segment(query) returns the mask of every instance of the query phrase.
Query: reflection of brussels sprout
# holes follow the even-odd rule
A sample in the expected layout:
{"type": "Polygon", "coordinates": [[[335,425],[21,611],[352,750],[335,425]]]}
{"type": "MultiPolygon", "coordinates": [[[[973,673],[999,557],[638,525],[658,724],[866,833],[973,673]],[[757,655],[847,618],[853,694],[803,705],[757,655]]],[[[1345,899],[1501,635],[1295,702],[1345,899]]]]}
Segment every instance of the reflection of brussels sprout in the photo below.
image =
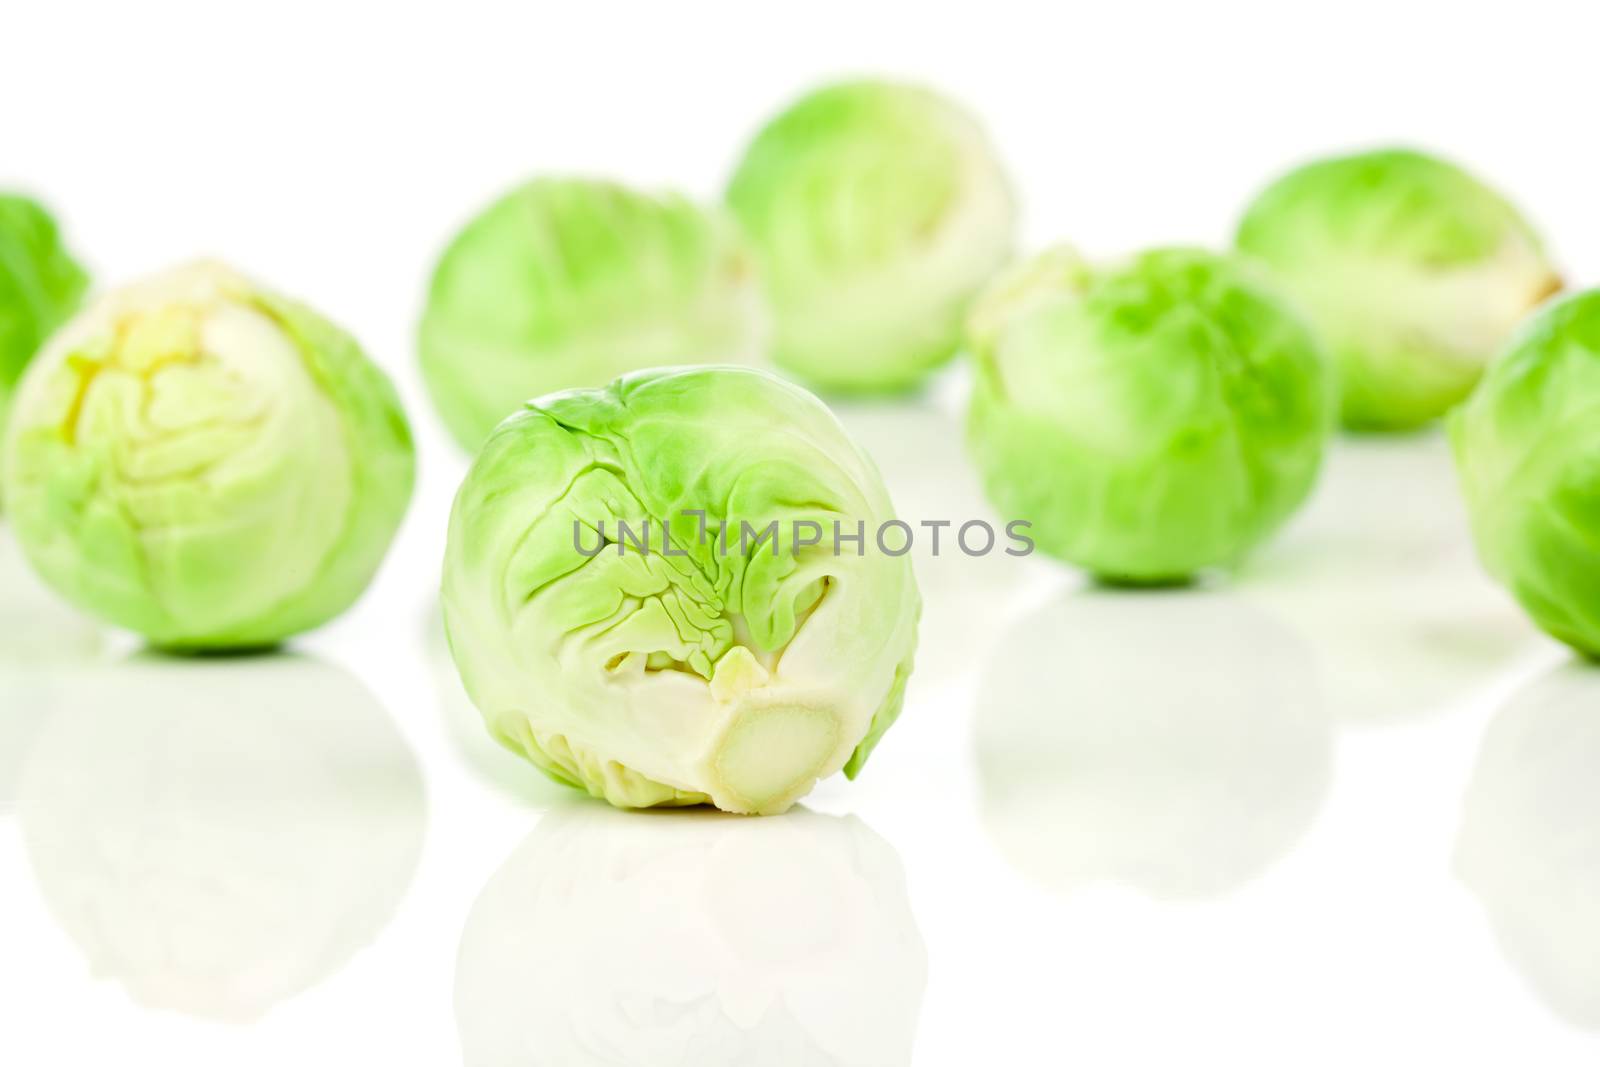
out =
{"type": "Polygon", "coordinates": [[[98,654],[103,639],[98,627],[50,593],[27,568],[13,539],[0,525],[0,815],[12,809],[19,775],[33,738],[50,711],[59,682],[98,654]]]}
{"type": "Polygon", "coordinates": [[[4,436],[6,412],[10,395],[27,364],[53,329],[73,312],[87,284],[87,276],[61,244],[56,225],[47,212],[35,202],[19,196],[0,194],[0,439],[4,436]]]}
{"type": "Polygon", "coordinates": [[[1319,678],[1331,713],[1346,721],[1370,724],[1423,715],[1459,703],[1542,647],[1536,632],[1475,559],[1464,504],[1452,473],[1448,439],[1435,427],[1411,435],[1352,435],[1331,449],[1315,495],[1284,535],[1252,560],[1240,576],[1239,589],[1259,598],[1304,634],[1320,661],[1319,678]]]}
{"type": "Polygon", "coordinates": [[[266,656],[235,662],[175,662],[152,657],[79,672],[59,687],[59,702],[27,760],[17,812],[39,889],[56,919],[88,958],[95,976],[115,978],[140,1004],[220,1020],[247,1021],[330,975],[377,936],[391,917],[415,870],[424,828],[424,795],[416,760],[371,692],[342,671],[310,659],[266,656]]]}
{"type": "Polygon", "coordinates": [[[1468,395],[1489,357],[1528,310],[1560,286],[1528,224],[1500,196],[1453,165],[1413,151],[1384,150],[1315,162],[1282,177],[1255,199],[1239,227],[1237,247],[1267,263],[1323,333],[1340,370],[1344,422],[1357,428],[1406,428],[1439,416],[1468,395]]]}
{"type": "Polygon", "coordinates": [[[895,849],[856,819],[797,810],[781,821],[754,821],[683,812],[645,818],[597,809],[552,811],[494,877],[474,906],[463,933],[456,974],[456,1013],[466,1067],[518,1067],[532,1063],[569,1067],[896,1067],[909,1064],[928,967],[895,849]]]}
{"type": "Polygon", "coordinates": [[[621,374],[654,366],[694,363],[750,362],[759,352],[763,314],[751,266],[730,222],[675,196],[650,196],[602,181],[535,179],[504,196],[471,221],[443,254],[434,274],[419,338],[427,388],[452,432],[467,448],[476,449],[496,424],[530,398],[564,388],[604,385],[621,374]]]}
{"type": "Polygon", "coordinates": [[[412,485],[413,457],[410,434],[391,385],[348,336],[303,306],[272,294],[218,264],[196,263],[109,294],[57,333],[22,381],[6,445],[6,490],[18,540],[42,577],[79,605],[168,648],[262,647],[326,621],[346,608],[368,584],[399,522],[412,485]]]}
{"type": "Polygon", "coordinates": [[[1016,213],[1009,185],[983,132],[973,119],[939,96],[919,88],[879,82],[851,82],[810,93],[770,122],[753,141],[731,182],[726,199],[757,245],[762,273],[776,311],[776,359],[787,368],[823,386],[841,389],[905,388],[951,356],[959,345],[963,312],[974,293],[1011,252],[1016,213]]]}
{"type": "Polygon", "coordinates": [[[1312,656],[1294,632],[1233,597],[1188,590],[1127,596],[1092,593],[1052,603],[1006,633],[981,685],[975,741],[985,827],[1010,861],[1046,886],[1066,893],[1102,881],[1126,883],[1160,898],[1202,898],[1232,890],[1275,862],[1305,833],[1326,794],[1332,760],[1332,728],[1317,696],[1312,656]],[[1055,683],[1042,689],[1036,682],[1039,663],[1050,663],[1055,683]]]}
{"type": "Polygon", "coordinates": [[[1487,730],[1465,799],[1455,857],[1455,872],[1485,908],[1504,955],[1556,1012],[1576,1025],[1600,1031],[1600,852],[1593,829],[1600,818],[1600,715],[1600,673],[1587,666],[1567,665],[1543,677],[1498,713],[1487,730]]]}
{"type": "Polygon", "coordinates": [[[899,711],[913,650],[919,603],[909,558],[879,551],[873,533],[893,517],[879,474],[826,408],[804,391],[763,372],[734,368],[702,368],[631,375],[602,390],[577,390],[545,398],[499,426],[481,451],[454,504],[442,597],[451,647],[468,692],[498,739],[558,779],[625,807],[709,803],[738,812],[780,812],[822,778],[843,768],[853,777],[899,711]],[[835,529],[852,538],[865,529],[865,547],[833,539],[835,529]]]}
{"type": "Polygon", "coordinates": [[[1175,249],[1147,252],[1127,263],[1098,271],[1059,249],[999,279],[974,310],[970,329],[978,368],[968,433],[991,498],[1008,518],[1030,520],[1039,547],[1116,582],[1164,582],[1185,579],[1201,568],[1231,562],[1274,530],[1308,494],[1319,468],[1331,415],[1332,382],[1317,345],[1303,325],[1234,263],[1203,251],[1175,249]]]}
{"type": "Polygon", "coordinates": [[[1502,356],[1492,363],[1482,384],[1458,412],[1451,425],[1458,466],[1479,551],[1489,571],[1506,584],[1538,624],[1555,637],[1592,656],[1600,657],[1600,421],[1595,418],[1600,401],[1600,289],[1558,301],[1532,320],[1502,356]]]}

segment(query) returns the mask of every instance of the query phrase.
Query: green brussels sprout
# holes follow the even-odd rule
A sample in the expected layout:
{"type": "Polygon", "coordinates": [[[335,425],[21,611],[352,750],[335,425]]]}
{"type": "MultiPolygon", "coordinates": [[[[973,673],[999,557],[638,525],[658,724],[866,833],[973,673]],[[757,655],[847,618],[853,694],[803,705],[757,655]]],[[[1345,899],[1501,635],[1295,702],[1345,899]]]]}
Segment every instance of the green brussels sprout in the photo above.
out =
{"type": "Polygon", "coordinates": [[[0,439],[4,434],[10,398],[26,366],[51,332],[75,310],[87,286],[89,278],[61,243],[56,224],[45,209],[29,198],[0,193],[0,439]]]}
{"type": "Polygon", "coordinates": [[[409,429],[391,385],[349,336],[307,308],[263,289],[218,263],[199,262],[129,285],[98,300],[54,335],[22,380],[4,450],[6,495],[19,544],[43,579],[80,607],[174,651],[262,648],[327,621],[347,608],[367,586],[399,524],[412,490],[414,458],[409,429]]]}
{"type": "Polygon", "coordinates": [[[1482,383],[1451,419],[1452,444],[1479,555],[1492,575],[1508,587],[1539,627],[1591,657],[1600,657],[1600,418],[1600,289],[1558,300],[1531,319],[1488,371],[1482,383]]]}
{"type": "Polygon", "coordinates": [[[762,277],[776,312],[774,358],[782,367],[827,389],[865,391],[907,388],[952,356],[960,345],[964,313],[973,295],[1011,255],[1016,224],[1013,194],[993,149],[977,122],[950,102],[924,89],[874,80],[828,86],[801,99],[770,122],[754,139],[730,182],[726,199],[756,246],[762,277]]]}
{"type": "Polygon", "coordinates": [[[1114,583],[1163,584],[1186,580],[1204,568],[1232,563],[1281,524],[1308,495],[1318,472],[1332,418],[1334,395],[1331,373],[1311,331],[1242,265],[1200,250],[1170,249],[1146,252],[1123,264],[1097,269],[1059,248],[999,278],[974,309],[970,329],[977,375],[969,416],[969,440],[990,497],[1006,518],[1028,520],[1038,547],[1114,583]]]}
{"type": "Polygon", "coordinates": [[[783,811],[820,779],[843,768],[852,779],[899,712],[913,655],[920,602],[902,535],[882,529],[896,522],[880,475],[828,410],[809,393],[762,371],[712,366],[640,372],[597,390],[574,390],[542,398],[499,426],[480,451],[456,499],[450,523],[442,599],[450,646],[465,687],[496,739],[558,780],[624,807],[711,803],[727,811],[762,814],[783,811]]]}
{"type": "Polygon", "coordinates": [[[603,181],[540,179],[525,183],[488,207],[456,236],[436,266],[420,331],[420,354],[426,387],[449,429],[467,449],[475,451],[497,424],[529,399],[566,388],[602,386],[624,373],[660,365],[755,362],[764,345],[765,313],[749,253],[731,220],[674,195],[651,196],[603,181]]]}
{"type": "Polygon", "coordinates": [[[1257,197],[1238,227],[1237,248],[1267,264],[1324,337],[1339,370],[1344,424],[1357,429],[1407,429],[1438,417],[1468,396],[1490,356],[1502,345],[1524,314],[1561,287],[1530,225],[1501,196],[1452,164],[1414,151],[1390,149],[1318,161],[1283,176],[1257,197]]]}

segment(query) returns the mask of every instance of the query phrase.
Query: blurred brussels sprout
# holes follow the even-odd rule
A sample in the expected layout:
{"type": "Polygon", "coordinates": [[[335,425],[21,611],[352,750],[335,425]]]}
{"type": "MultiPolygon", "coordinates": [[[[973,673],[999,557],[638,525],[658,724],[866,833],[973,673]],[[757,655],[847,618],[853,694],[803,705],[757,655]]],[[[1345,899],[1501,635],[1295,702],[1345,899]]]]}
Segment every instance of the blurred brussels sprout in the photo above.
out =
{"type": "Polygon", "coordinates": [[[419,335],[425,383],[449,429],[463,445],[474,451],[497,424],[531,398],[566,388],[603,385],[626,372],[657,366],[696,363],[751,363],[762,353],[765,314],[750,258],[730,220],[674,195],[651,196],[603,181],[540,179],[522,185],[488,207],[457,235],[436,266],[419,335]]]}
{"type": "Polygon", "coordinates": [[[894,519],[880,475],[827,409],[807,392],[764,372],[742,368],[692,368],[639,373],[599,390],[575,390],[543,398],[499,426],[480,452],[456,499],[451,519],[442,597],[451,648],[466,689],[497,739],[561,781],[624,807],[709,803],[734,812],[777,813],[841,767],[853,778],[899,711],[915,645],[919,600],[910,562],[893,532],[881,551],[882,527],[894,519]]]}
{"type": "Polygon", "coordinates": [[[726,200],[756,244],[762,275],[776,314],[775,359],[785,368],[823,387],[841,390],[882,390],[908,387],[951,357],[960,343],[963,314],[972,296],[1011,253],[1016,213],[1010,186],[984,133],[975,121],[952,103],[924,89],[872,80],[825,87],[801,99],[771,121],[753,140],[730,183],[726,200]]]}
{"type": "Polygon", "coordinates": [[[269,292],[220,264],[200,262],[150,278],[102,297],[56,334],[30,368],[18,393],[5,449],[5,486],[17,538],[34,568],[54,588],[86,610],[141,634],[158,646],[182,650],[257,648],[321,624],[347,608],[369,583],[403,515],[413,484],[413,452],[409,429],[390,383],[349,336],[304,306],[269,292]]]}
{"type": "Polygon", "coordinates": [[[40,204],[19,195],[0,194],[0,438],[4,437],[7,411],[12,393],[25,368],[50,333],[75,310],[89,281],[86,274],[62,245],[55,221],[40,204]]]}
{"type": "Polygon", "coordinates": [[[1404,430],[1444,414],[1471,391],[1488,359],[1528,311],[1561,286],[1528,222],[1495,192],[1450,163],[1413,151],[1390,149],[1318,161],[1291,172],[1267,188],[1248,209],[1238,229],[1237,248],[1266,263],[1323,334],[1340,372],[1343,421],[1353,428],[1404,430]]]}
{"type": "Polygon", "coordinates": [[[1507,586],[1543,630],[1590,656],[1600,657],[1600,417],[1600,289],[1559,300],[1533,318],[1489,369],[1483,382],[1450,422],[1456,460],[1479,553],[1490,573],[1507,586]]]}
{"type": "Polygon", "coordinates": [[[1007,519],[1028,519],[1039,547],[1113,582],[1160,584],[1185,580],[1206,567],[1231,563],[1277,528],[1306,497],[1319,470],[1334,404],[1332,377],[1314,337],[1295,315],[1237,263],[1201,250],[1169,249],[1146,252],[1122,264],[1099,269],[1058,248],[1000,277],[975,307],[969,332],[978,368],[969,419],[969,439],[991,498],[1007,519]]]}

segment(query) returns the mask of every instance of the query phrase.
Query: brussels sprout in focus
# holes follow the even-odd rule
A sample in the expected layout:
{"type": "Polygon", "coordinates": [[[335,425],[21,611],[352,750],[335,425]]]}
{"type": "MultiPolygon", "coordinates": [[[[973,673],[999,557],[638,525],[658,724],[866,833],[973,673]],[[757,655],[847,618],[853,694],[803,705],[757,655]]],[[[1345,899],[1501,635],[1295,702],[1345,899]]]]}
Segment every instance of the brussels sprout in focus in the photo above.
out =
{"type": "Polygon", "coordinates": [[[992,501],[1007,519],[1027,519],[1040,548],[1114,583],[1161,584],[1185,581],[1207,567],[1230,564],[1276,529],[1306,497],[1316,478],[1333,413],[1333,383],[1323,355],[1308,328],[1241,265],[1202,250],[1170,249],[1146,252],[1123,264],[1098,269],[1059,248],[998,278],[973,311],[970,333],[977,373],[969,419],[969,441],[992,501]]]}
{"type": "Polygon", "coordinates": [[[146,279],[102,297],[56,334],[22,380],[5,447],[5,490],[18,542],[41,577],[78,606],[173,650],[218,650],[264,647],[327,621],[347,608],[367,586],[399,524],[411,492],[414,460],[410,432],[391,385],[349,336],[304,306],[272,293],[218,263],[199,262],[146,279]]]}
{"type": "Polygon", "coordinates": [[[1440,416],[1467,396],[1490,358],[1526,313],[1562,285],[1528,223],[1500,195],[1450,163],[1414,151],[1391,149],[1323,160],[1291,172],[1261,193],[1245,214],[1237,234],[1238,249],[1266,263],[1322,334],[1339,368],[1343,421],[1352,428],[1387,430],[1411,428],[1440,416]]]}
{"type": "Polygon", "coordinates": [[[765,314],[749,254],[731,221],[675,195],[652,196],[599,180],[537,179],[524,184],[488,207],[457,235],[436,266],[420,333],[420,353],[427,389],[451,432],[468,450],[475,450],[497,424],[528,400],[563,388],[602,386],[628,371],[684,363],[749,363],[758,359],[764,342],[765,314]]]}
{"type": "Polygon", "coordinates": [[[1536,315],[1490,367],[1482,383],[1450,421],[1458,469],[1479,553],[1489,571],[1508,587],[1539,627],[1591,657],[1600,657],[1600,289],[1561,299],[1536,315]]]}
{"type": "Polygon", "coordinates": [[[866,391],[908,388],[953,355],[961,340],[963,318],[970,299],[1011,254],[1016,223],[1012,191],[987,137],[973,119],[950,102],[922,88],[875,81],[841,83],[811,93],[772,120],[753,140],[730,183],[726,200],[756,244],[762,275],[776,314],[775,359],[787,370],[829,389],[866,391]]]}
{"type": "Polygon", "coordinates": [[[807,392],[762,371],[740,368],[685,368],[638,373],[599,390],[574,390],[540,399],[497,428],[479,454],[456,499],[450,525],[442,598],[451,650],[467,690],[495,738],[555,778],[624,808],[707,803],[740,813],[778,813],[841,767],[853,778],[899,711],[914,649],[920,604],[909,556],[881,552],[874,534],[894,517],[880,475],[827,409],[807,392]]]}
{"type": "Polygon", "coordinates": [[[62,245],[55,221],[40,204],[21,196],[0,193],[0,438],[3,440],[10,397],[24,369],[52,331],[75,310],[89,281],[86,274],[62,245]]]}

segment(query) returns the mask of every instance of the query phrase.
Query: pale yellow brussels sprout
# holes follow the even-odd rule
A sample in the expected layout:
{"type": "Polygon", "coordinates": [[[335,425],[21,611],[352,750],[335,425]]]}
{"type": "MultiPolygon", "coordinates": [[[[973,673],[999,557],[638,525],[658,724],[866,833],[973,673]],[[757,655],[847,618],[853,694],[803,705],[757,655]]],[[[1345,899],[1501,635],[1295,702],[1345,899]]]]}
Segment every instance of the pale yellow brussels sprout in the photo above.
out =
{"type": "Polygon", "coordinates": [[[277,295],[219,263],[199,262],[137,282],[102,297],[59,331],[27,371],[16,399],[4,449],[5,492],[18,543],[45,581],[85,610],[174,650],[222,650],[268,646],[327,621],[348,608],[368,585],[397,528],[411,494],[414,458],[410,432],[391,384],[347,334],[301,304],[277,295]]]}
{"type": "Polygon", "coordinates": [[[881,476],[828,409],[806,391],[763,371],[723,367],[641,372],[601,389],[573,390],[543,398],[499,426],[478,454],[452,509],[442,599],[451,649],[466,688],[496,738],[558,780],[624,807],[709,804],[740,813],[778,813],[839,769],[853,778],[900,711],[916,639],[920,603],[909,556],[880,551],[877,535],[894,517],[881,476]]]}

